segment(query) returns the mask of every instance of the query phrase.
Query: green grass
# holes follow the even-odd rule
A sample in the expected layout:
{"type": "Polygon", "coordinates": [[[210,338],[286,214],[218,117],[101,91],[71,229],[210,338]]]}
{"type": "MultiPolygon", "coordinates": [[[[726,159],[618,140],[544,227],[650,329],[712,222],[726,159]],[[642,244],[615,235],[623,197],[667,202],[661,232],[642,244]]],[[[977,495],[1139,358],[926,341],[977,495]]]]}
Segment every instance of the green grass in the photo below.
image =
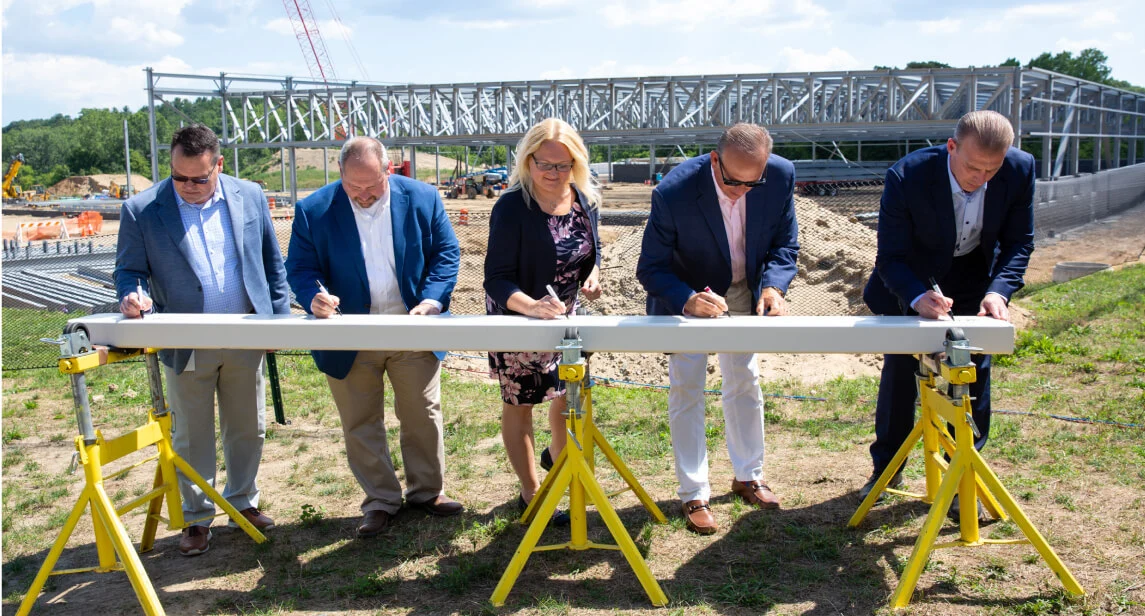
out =
{"type": "MultiPolygon", "coordinates": [[[[507,610],[491,608],[488,598],[525,533],[510,503],[517,485],[499,440],[500,404],[496,385],[444,371],[442,383],[448,490],[469,508],[461,517],[441,519],[403,510],[390,530],[371,542],[353,538],[362,494],[346,463],[342,432],[325,378],[307,355],[280,355],[279,369],[290,426],[269,425],[261,483],[265,507],[279,523],[267,544],[247,544],[240,534],[217,532],[224,548],[200,558],[201,575],[221,582],[201,607],[180,604],[186,593],[161,592],[169,611],[279,615],[293,612],[527,614],[626,613],[639,614],[882,613],[926,516],[925,505],[897,496],[876,508],[858,530],[845,527],[857,503],[853,493],[868,470],[876,378],[840,379],[812,386],[796,382],[764,383],[764,393],[821,398],[825,401],[767,397],[768,477],[785,504],[778,512],[758,512],[727,496],[728,467],[719,397],[706,398],[714,509],[722,531],[712,538],[688,534],[677,509],[666,390],[599,386],[592,388],[595,418],[602,432],[668,516],[668,525],[655,524],[630,493],[617,497],[620,518],[672,601],[666,610],[652,609],[622,556],[614,551],[552,551],[533,554],[509,597],[507,610]]],[[[1030,546],[972,548],[935,552],[913,599],[918,613],[1068,614],[1140,612],[1142,565],[1130,556],[1145,548],[1145,440],[1140,429],[1060,422],[1045,415],[1056,414],[1141,424],[1145,419],[1145,268],[1138,267],[1031,290],[1019,301],[1035,312],[1037,326],[1019,336],[1015,356],[995,363],[994,406],[1037,416],[995,414],[986,459],[1029,516],[1086,585],[1087,599],[1072,600],[1030,546]]],[[[3,518],[5,607],[13,610],[78,494],[82,478],[59,471],[71,452],[75,425],[67,378],[52,369],[3,373],[3,518]]],[[[87,375],[98,427],[110,437],[142,424],[148,404],[145,368],[137,363],[104,367],[87,375]]],[[[157,585],[183,582],[170,568],[173,534],[161,532],[160,552],[146,566],[157,585]]],[[[151,486],[148,466],[105,484],[118,502],[141,494],[151,486]]],[[[88,601],[90,583],[66,576],[51,579],[55,593],[70,592],[69,601],[88,601]]],[[[1012,540],[1024,536],[1018,524],[1008,521],[983,527],[983,537],[1012,540]]],[[[90,553],[90,526],[80,530],[66,554],[79,562],[90,553]]],[[[589,509],[589,540],[613,543],[598,514],[589,509]]],[[[622,483],[598,452],[597,476],[609,491],[622,483]]],[[[921,456],[914,455],[905,472],[912,489],[921,489],[921,456]]],[[[104,606],[111,612],[137,609],[129,591],[104,606]]],[[[541,544],[567,542],[568,530],[548,528],[541,544]]],[[[536,414],[538,444],[549,441],[543,406],[536,414]]],[[[134,511],[123,518],[135,538],[143,517],[134,511]]],[[[397,428],[389,430],[390,446],[400,472],[397,428]]],[[[945,525],[940,540],[956,538],[954,527],[945,525]]]]}

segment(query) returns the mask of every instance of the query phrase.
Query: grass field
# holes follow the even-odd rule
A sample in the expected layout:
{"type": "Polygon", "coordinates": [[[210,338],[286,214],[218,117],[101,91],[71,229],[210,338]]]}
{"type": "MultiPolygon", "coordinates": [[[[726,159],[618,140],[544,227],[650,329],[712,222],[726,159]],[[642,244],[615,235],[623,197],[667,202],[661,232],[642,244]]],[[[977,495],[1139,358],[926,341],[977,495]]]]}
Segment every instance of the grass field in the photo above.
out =
{"type": "MultiPolygon", "coordinates": [[[[845,527],[868,472],[876,379],[835,380],[825,384],[763,383],[765,392],[826,399],[767,398],[767,479],[784,503],[778,512],[755,512],[727,495],[730,478],[718,397],[709,397],[709,444],[714,513],[722,529],[711,538],[689,534],[678,511],[664,390],[598,386],[594,391],[597,424],[670,520],[656,525],[630,493],[612,501],[671,602],[666,610],[653,609],[621,555],[607,551],[551,551],[532,556],[503,609],[490,606],[489,596],[525,531],[515,520],[516,483],[499,437],[499,398],[494,384],[446,370],[443,375],[448,493],[468,506],[460,518],[434,519],[403,510],[390,532],[369,541],[353,538],[361,492],[346,466],[339,421],[324,380],[307,356],[288,356],[279,360],[289,425],[270,425],[260,478],[264,510],[279,523],[262,546],[238,533],[217,529],[210,553],[192,559],[178,556],[176,532],[161,529],[156,549],[142,558],[167,613],[274,614],[308,613],[401,614],[816,614],[884,612],[928,510],[925,504],[895,496],[874,509],[858,530],[845,527]]],[[[1015,355],[996,359],[993,430],[984,457],[1089,594],[1071,598],[1030,546],[991,546],[938,551],[926,566],[909,614],[1145,614],[1145,298],[1145,265],[1027,290],[1018,302],[1033,312],[1033,325],[1019,334],[1015,355]],[[1066,422],[1051,416],[1085,417],[1097,423],[1066,422]]],[[[82,477],[67,473],[75,430],[69,383],[52,369],[3,373],[3,610],[13,614],[82,486],[82,477]]],[[[113,437],[141,424],[148,403],[147,380],[142,364],[127,364],[92,371],[87,378],[98,428],[113,437]]],[[[89,573],[52,578],[37,607],[55,614],[134,613],[139,609],[125,575],[89,573]]],[[[152,470],[147,465],[106,483],[113,500],[124,502],[149,490],[152,470]]],[[[60,567],[94,565],[90,520],[84,520],[67,546],[60,567]]],[[[1017,538],[1022,532],[1010,521],[984,526],[983,537],[1017,538]]],[[[904,472],[910,488],[922,490],[922,463],[915,455],[904,472]]],[[[612,543],[599,517],[589,510],[590,539],[612,543]]],[[[128,531],[137,540],[143,517],[138,509],[123,516],[128,531]]],[[[622,482],[603,462],[598,475],[608,491],[622,482]]],[[[567,529],[547,529],[542,544],[568,541],[567,529]]],[[[956,539],[957,527],[947,523],[939,540],[956,539]]],[[[397,429],[390,430],[391,449],[397,451],[397,429]]]]}

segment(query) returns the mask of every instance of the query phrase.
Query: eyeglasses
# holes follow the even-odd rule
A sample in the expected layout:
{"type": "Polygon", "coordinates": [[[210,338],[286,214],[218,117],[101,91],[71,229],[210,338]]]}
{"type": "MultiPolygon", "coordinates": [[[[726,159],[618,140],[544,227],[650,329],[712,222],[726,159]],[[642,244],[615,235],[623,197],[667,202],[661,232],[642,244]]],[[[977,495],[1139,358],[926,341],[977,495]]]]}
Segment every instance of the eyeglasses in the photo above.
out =
{"type": "Polygon", "coordinates": [[[172,173],[170,177],[174,182],[183,183],[189,182],[198,185],[205,185],[209,183],[211,177],[218,168],[216,164],[206,176],[200,177],[191,177],[183,176],[172,173]]]}
{"type": "Polygon", "coordinates": [[[539,160],[534,156],[531,155],[534,163],[540,171],[545,172],[555,170],[561,173],[565,173],[571,171],[575,163],[555,163],[543,162],[539,160]]]}
{"type": "Polygon", "coordinates": [[[766,184],[766,175],[767,169],[765,165],[763,173],[758,180],[752,181],[729,180],[724,173],[723,164],[717,159],[717,163],[720,168],[721,179],[724,185],[730,187],[734,187],[743,186],[751,188],[757,187],[766,184]]]}

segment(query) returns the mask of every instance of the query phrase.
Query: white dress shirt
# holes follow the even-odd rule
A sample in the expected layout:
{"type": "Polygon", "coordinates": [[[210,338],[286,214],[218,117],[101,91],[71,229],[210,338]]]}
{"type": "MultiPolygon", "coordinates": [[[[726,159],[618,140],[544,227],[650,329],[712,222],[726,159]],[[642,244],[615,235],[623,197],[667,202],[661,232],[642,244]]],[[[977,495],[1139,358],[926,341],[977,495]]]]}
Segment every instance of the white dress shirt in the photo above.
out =
{"type": "Polygon", "coordinates": [[[367,209],[362,207],[350,199],[361,243],[361,248],[365,263],[370,293],[370,314],[404,314],[408,313],[400,293],[396,270],[394,251],[390,194],[388,189],[384,196],[367,209]]]}

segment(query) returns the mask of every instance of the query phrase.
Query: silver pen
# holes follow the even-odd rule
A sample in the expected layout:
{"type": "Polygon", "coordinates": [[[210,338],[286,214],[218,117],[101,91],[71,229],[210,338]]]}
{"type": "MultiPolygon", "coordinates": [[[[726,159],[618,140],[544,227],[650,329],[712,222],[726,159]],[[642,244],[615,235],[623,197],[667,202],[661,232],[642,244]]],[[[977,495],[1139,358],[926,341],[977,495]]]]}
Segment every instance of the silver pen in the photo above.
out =
{"type": "MultiPolygon", "coordinates": [[[[330,295],[329,291],[326,288],[318,279],[316,282],[319,292],[323,294],[330,295]]],[[[339,306],[336,305],[334,308],[336,314],[341,315],[343,314],[339,306]]]]}
{"type": "Polygon", "coordinates": [[[143,287],[142,289],[141,279],[137,278],[137,287],[136,291],[139,303],[140,304],[139,317],[141,320],[144,316],[144,311],[142,307],[142,300],[144,296],[143,287]]]}

